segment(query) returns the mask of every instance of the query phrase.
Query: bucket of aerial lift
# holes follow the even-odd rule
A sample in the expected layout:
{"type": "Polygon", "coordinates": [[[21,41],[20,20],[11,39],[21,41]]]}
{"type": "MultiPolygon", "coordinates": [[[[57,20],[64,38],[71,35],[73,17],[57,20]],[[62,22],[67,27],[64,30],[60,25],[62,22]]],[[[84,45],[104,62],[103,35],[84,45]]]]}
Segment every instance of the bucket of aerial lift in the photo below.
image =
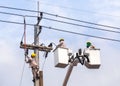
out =
{"type": "Polygon", "coordinates": [[[55,67],[64,68],[68,65],[69,56],[68,55],[68,48],[64,48],[58,47],[58,48],[54,50],[54,63],[55,67]]]}
{"type": "Polygon", "coordinates": [[[90,62],[87,62],[85,59],[85,65],[87,68],[94,69],[98,69],[99,68],[101,64],[100,59],[100,49],[86,49],[84,52],[84,54],[88,56],[90,62]]]}

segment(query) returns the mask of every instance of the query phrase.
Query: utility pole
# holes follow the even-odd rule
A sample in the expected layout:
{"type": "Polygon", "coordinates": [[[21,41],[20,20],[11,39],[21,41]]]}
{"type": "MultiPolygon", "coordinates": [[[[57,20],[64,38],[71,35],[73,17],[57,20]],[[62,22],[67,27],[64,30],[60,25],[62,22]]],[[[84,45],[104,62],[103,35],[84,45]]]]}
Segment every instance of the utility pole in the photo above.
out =
{"type": "MultiPolygon", "coordinates": [[[[41,27],[39,25],[40,19],[39,19],[41,16],[39,18],[39,0],[37,3],[38,17],[38,19],[37,23],[34,27],[34,45],[39,46],[39,35],[41,31],[41,27]]],[[[35,49],[34,52],[36,54],[36,58],[35,59],[38,65],[38,69],[40,69],[39,60],[39,50],[37,49],[35,49]]],[[[42,85],[40,84],[44,82],[40,82],[40,80],[41,76],[39,79],[35,79],[35,81],[34,86],[43,86],[43,83],[42,85]]],[[[40,73],[39,71],[39,77],[40,75],[41,71],[40,73]]],[[[42,78],[43,80],[43,77],[42,78]]],[[[41,79],[41,81],[42,81],[42,80],[41,79]]]]}
{"type": "MultiPolygon", "coordinates": [[[[41,29],[42,27],[38,25],[35,25],[34,28],[34,44],[26,44],[22,43],[20,44],[20,48],[32,50],[34,50],[35,55],[36,53],[36,58],[35,59],[38,65],[40,64],[39,61],[40,60],[39,57],[39,51],[50,52],[52,49],[52,47],[39,45],[39,35],[41,31],[41,29]],[[27,48],[24,47],[25,45],[26,47],[27,48]]],[[[34,86],[43,86],[43,71],[40,71],[39,69],[39,74],[40,78],[39,79],[35,79],[35,81],[34,86]]],[[[40,70],[40,67],[39,68],[40,70]]]]}
{"type": "MultiPolygon", "coordinates": [[[[40,30],[39,25],[35,25],[34,28],[34,45],[39,46],[39,37],[38,33],[40,30]]],[[[35,59],[38,65],[40,66],[39,63],[39,50],[38,49],[34,49],[34,53],[36,54],[36,58],[35,59]]],[[[34,86],[41,86],[39,84],[39,80],[41,79],[35,79],[35,81],[34,86]]]]}
{"type": "Polygon", "coordinates": [[[34,50],[35,55],[36,53],[36,58],[35,59],[39,67],[38,70],[39,68],[39,74],[40,78],[39,79],[35,79],[35,81],[34,86],[43,86],[43,71],[40,70],[40,66],[39,59],[40,61],[39,55],[39,51],[50,52],[52,49],[52,47],[48,46],[43,46],[38,43],[40,43],[39,40],[39,35],[41,32],[42,27],[39,25],[39,24],[42,18],[42,14],[43,13],[39,12],[39,1],[38,4],[38,19],[37,23],[34,27],[34,44],[28,44],[24,43],[26,44],[22,43],[20,44],[20,48],[26,49],[29,50],[27,49],[32,50],[34,50]]]}

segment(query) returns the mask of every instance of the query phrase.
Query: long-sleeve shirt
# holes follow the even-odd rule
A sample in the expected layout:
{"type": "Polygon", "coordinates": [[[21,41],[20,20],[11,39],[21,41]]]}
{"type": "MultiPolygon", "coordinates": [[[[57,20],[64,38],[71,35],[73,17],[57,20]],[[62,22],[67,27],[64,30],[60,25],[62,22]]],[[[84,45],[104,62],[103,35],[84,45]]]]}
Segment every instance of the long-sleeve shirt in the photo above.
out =
{"type": "Polygon", "coordinates": [[[25,61],[27,61],[25,62],[30,64],[28,65],[32,68],[33,67],[37,67],[38,66],[35,60],[29,57],[27,57],[25,61]]]}
{"type": "Polygon", "coordinates": [[[66,46],[64,42],[65,41],[60,41],[60,44],[59,42],[58,47],[65,48],[66,48],[66,46]]]}

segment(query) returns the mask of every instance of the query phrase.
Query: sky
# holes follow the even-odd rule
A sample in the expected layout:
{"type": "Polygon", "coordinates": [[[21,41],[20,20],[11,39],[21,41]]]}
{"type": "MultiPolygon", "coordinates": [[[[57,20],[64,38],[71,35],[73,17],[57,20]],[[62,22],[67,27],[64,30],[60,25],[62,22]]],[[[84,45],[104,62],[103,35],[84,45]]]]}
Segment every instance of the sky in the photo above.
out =
{"type": "MultiPolygon", "coordinates": [[[[120,57],[119,59],[120,53],[119,54],[120,46],[120,42],[118,42],[107,40],[78,35],[62,32],[57,31],[50,29],[45,28],[43,27],[41,32],[40,35],[40,44],[43,43],[47,46],[51,41],[58,45],[58,42],[60,38],[64,38],[66,43],[67,47],[71,49],[75,52],[80,48],[84,49],[87,41],[91,41],[94,46],[98,48],[100,48],[100,54],[101,65],[99,69],[89,69],[79,64],[76,66],[74,68],[69,79],[67,86],[119,86],[120,76],[120,57]]],[[[28,64],[24,64],[24,50],[19,48],[22,35],[23,35],[24,27],[23,25],[12,24],[8,23],[0,22],[0,40],[1,38],[0,44],[1,48],[0,49],[1,54],[0,59],[0,86],[27,86],[33,86],[31,69],[29,68],[28,64]],[[22,81],[21,85],[20,84],[20,83],[22,72],[23,72],[22,80],[22,81]],[[23,71],[23,67],[24,67],[24,71],[23,71]]],[[[107,25],[111,26],[120,27],[119,20],[120,22],[120,0],[66,0],[39,0],[40,6],[40,8],[39,6],[40,11],[46,12],[58,15],[85,21],[94,22],[92,23],[107,25]]],[[[42,69],[43,71],[44,86],[62,86],[68,67],[64,68],[58,68],[54,67],[54,57],[53,52],[50,52],[48,58],[47,56],[46,62],[44,57],[44,55],[43,57],[44,52],[40,52],[40,68],[42,68],[43,67],[43,63],[45,60],[44,68],[42,69]]],[[[120,36],[120,34],[111,32],[96,30],[89,28],[82,27],[59,23],[58,22],[50,21],[44,19],[39,23],[42,25],[50,27],[58,28],[62,30],[67,30],[81,33],[91,35],[103,37],[119,40],[120,36]]],[[[20,0],[18,3],[18,0],[1,0],[0,2],[0,6],[5,6],[17,8],[33,10],[37,10],[37,2],[38,0],[20,0]]],[[[10,15],[0,14],[0,20],[12,21],[19,22],[23,22],[23,17],[10,15]]],[[[7,12],[19,14],[24,15],[32,15],[36,17],[37,13],[14,10],[0,8],[0,12],[7,12]]],[[[34,27],[30,26],[27,26],[27,32],[26,40],[28,44],[32,44],[33,42],[34,27]]],[[[58,20],[75,23],[85,25],[89,25],[79,22],[77,22],[64,19],[43,14],[44,17],[52,18],[58,20]]],[[[30,18],[26,17],[26,23],[36,24],[37,21],[36,18],[30,18]]],[[[120,31],[115,29],[97,26],[93,27],[109,30],[120,31]]],[[[34,51],[30,51],[29,54],[30,56],[30,53],[34,51]]],[[[88,26],[92,26],[94,25],[90,25],[88,26]]]]}

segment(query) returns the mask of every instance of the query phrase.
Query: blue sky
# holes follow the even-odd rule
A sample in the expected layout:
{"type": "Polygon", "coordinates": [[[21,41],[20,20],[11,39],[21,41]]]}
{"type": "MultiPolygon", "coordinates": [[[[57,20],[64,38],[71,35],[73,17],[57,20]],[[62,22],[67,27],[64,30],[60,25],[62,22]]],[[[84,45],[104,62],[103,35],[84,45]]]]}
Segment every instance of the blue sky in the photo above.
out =
{"type": "MultiPolygon", "coordinates": [[[[72,49],[74,53],[75,52],[80,48],[84,49],[86,41],[91,41],[96,47],[101,49],[101,65],[100,69],[96,70],[91,70],[86,68],[86,67],[79,64],[75,67],[74,68],[71,75],[67,86],[119,86],[120,76],[120,57],[119,59],[120,53],[119,54],[120,46],[120,42],[116,42],[99,39],[72,34],[60,32],[43,28],[41,33],[40,36],[40,43],[45,43],[43,44],[47,45],[51,42],[55,42],[57,45],[59,38],[64,38],[66,43],[67,47],[72,49]]],[[[120,1],[118,0],[73,0],[40,0],[40,10],[46,12],[55,14],[72,18],[93,22],[99,24],[109,25],[113,26],[120,27],[119,20],[120,22],[120,9],[119,11],[120,5],[120,1]]],[[[22,70],[24,62],[24,52],[23,50],[19,48],[19,43],[20,43],[23,32],[23,25],[10,24],[6,23],[0,22],[0,40],[1,38],[0,44],[1,48],[0,49],[1,53],[0,66],[0,86],[19,86],[22,70]]],[[[44,86],[62,86],[63,81],[66,73],[67,71],[67,67],[64,69],[55,68],[54,65],[54,60],[53,53],[51,52],[48,57],[44,66],[44,86]]],[[[89,28],[85,28],[76,26],[69,25],[58,23],[52,21],[42,20],[41,24],[47,26],[49,26],[62,29],[64,30],[68,30],[82,33],[92,35],[110,38],[119,40],[120,36],[120,34],[101,31],[93,30],[89,28]]],[[[37,10],[37,1],[39,0],[20,0],[18,3],[18,0],[2,0],[0,3],[1,6],[5,6],[19,8],[34,10],[37,10]]],[[[31,70],[27,64],[25,64],[25,67],[22,80],[22,85],[20,86],[33,86],[31,70]]],[[[7,15],[0,14],[0,20],[6,20],[10,21],[23,22],[23,17],[22,17],[7,15]]],[[[27,26],[27,43],[32,43],[33,41],[33,33],[34,27],[27,26]]],[[[5,12],[11,12],[20,14],[25,15],[37,15],[36,13],[17,11],[0,8],[0,11],[5,12]]],[[[64,20],[60,18],[56,17],[52,17],[45,15],[43,16],[47,17],[65,21],[81,24],[82,24],[84,23],[75,22],[67,20],[64,20]]],[[[26,22],[35,24],[37,19],[33,18],[26,18],[26,22]]],[[[42,67],[44,59],[43,54],[43,52],[40,52],[40,60],[41,64],[40,66],[42,67]]],[[[111,30],[113,29],[102,27],[104,29],[111,30]]],[[[97,26],[95,27],[99,27],[101,26],[97,26]]],[[[120,30],[115,30],[118,31],[120,30]]]]}

